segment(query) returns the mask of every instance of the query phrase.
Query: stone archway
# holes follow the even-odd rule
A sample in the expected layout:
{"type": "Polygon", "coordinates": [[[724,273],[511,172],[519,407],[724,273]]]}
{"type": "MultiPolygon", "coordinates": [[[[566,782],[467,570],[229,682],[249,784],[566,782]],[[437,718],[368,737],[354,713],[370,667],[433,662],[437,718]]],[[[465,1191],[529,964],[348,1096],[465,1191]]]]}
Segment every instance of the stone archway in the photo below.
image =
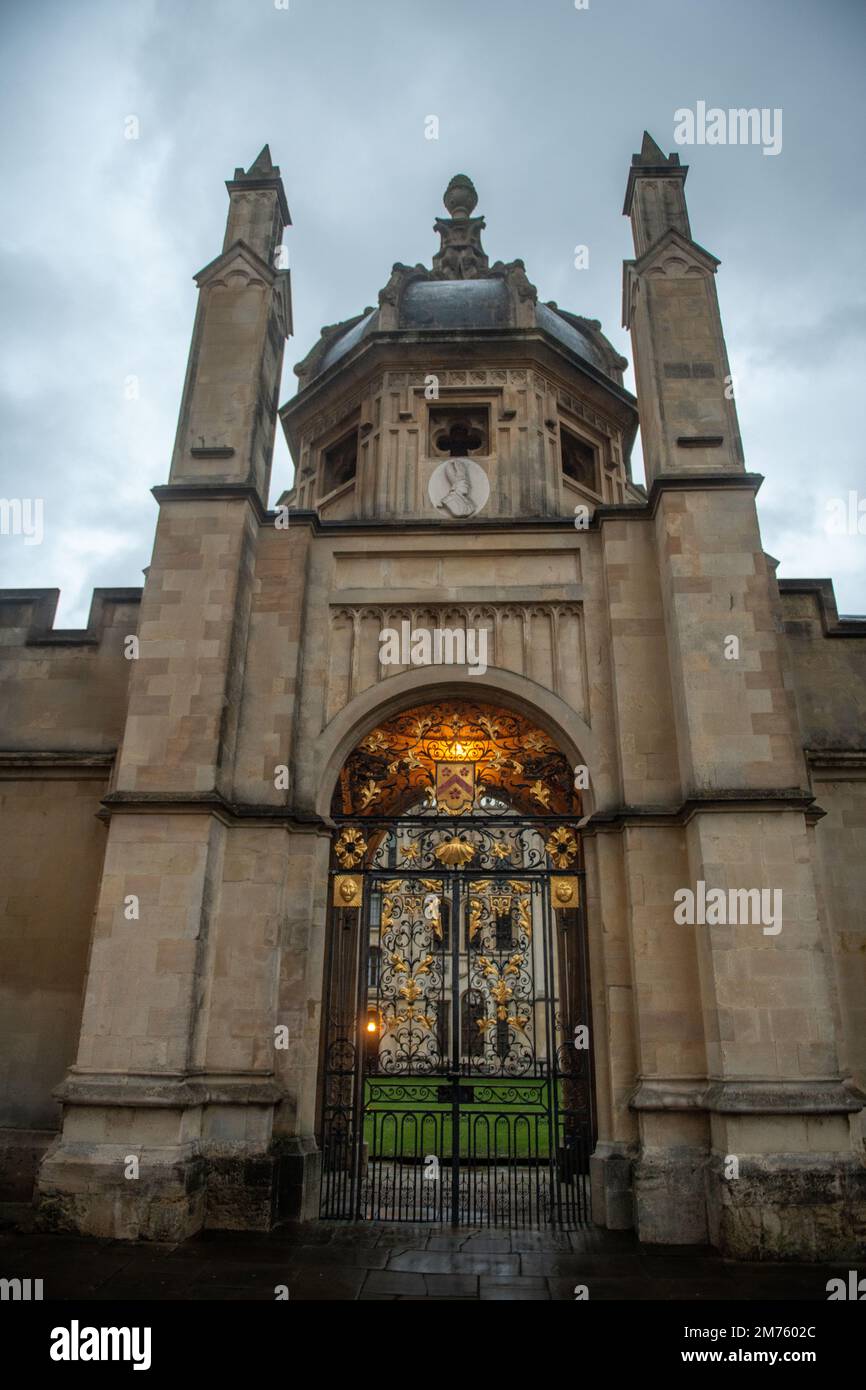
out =
{"type": "Polygon", "coordinates": [[[298,750],[296,795],[298,807],[325,819],[329,818],[333,791],[346,758],[367,733],[390,717],[413,706],[433,700],[466,699],[489,703],[521,715],[552,738],[572,767],[583,764],[589,771],[589,787],[582,792],[583,815],[595,811],[595,789],[601,769],[601,752],[596,735],[582,717],[564,700],[529,678],[504,669],[489,668],[484,677],[456,679],[445,669],[427,667],[399,673],[363,692],[349,702],[306,747],[298,750]]]}

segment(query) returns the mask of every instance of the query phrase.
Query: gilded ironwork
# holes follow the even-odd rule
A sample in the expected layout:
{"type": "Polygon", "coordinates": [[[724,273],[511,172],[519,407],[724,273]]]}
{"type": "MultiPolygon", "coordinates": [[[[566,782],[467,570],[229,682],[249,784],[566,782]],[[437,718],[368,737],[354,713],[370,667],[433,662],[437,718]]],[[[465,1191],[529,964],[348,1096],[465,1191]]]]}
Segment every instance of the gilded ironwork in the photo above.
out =
{"type": "Polygon", "coordinates": [[[469,900],[469,942],[473,942],[481,926],[483,905],[482,899],[472,896],[469,900]]]}
{"type": "Polygon", "coordinates": [[[531,903],[529,897],[523,896],[517,899],[517,924],[519,930],[525,932],[528,940],[532,938],[531,903]]]}
{"type": "Polygon", "coordinates": [[[571,866],[577,856],[578,846],[574,833],[567,827],[559,826],[546,841],[545,847],[549,856],[557,868],[565,869],[571,866]]]}
{"type": "Polygon", "coordinates": [[[467,865],[474,858],[476,852],[474,846],[466,841],[455,836],[436,847],[433,852],[436,859],[441,863],[450,867],[467,865]]]}
{"type": "Polygon", "coordinates": [[[334,846],[334,852],[339,862],[343,868],[351,869],[362,862],[367,849],[367,842],[360,830],[355,827],[344,828],[334,846]]]}
{"type": "Polygon", "coordinates": [[[420,706],[391,718],[367,735],[349,756],[341,774],[332,810],[338,816],[403,814],[413,806],[424,806],[429,813],[465,814],[479,809],[486,799],[501,797],[505,805],[529,815],[571,816],[580,814],[580,795],[574,790],[572,768],[549,736],[518,713],[466,700],[420,706]]]}
{"type": "Polygon", "coordinates": [[[322,1107],[322,1215],[361,1219],[576,1226],[588,1220],[588,1165],[592,1134],[590,1054],[574,1048],[574,1027],[589,1018],[580,883],[579,800],[573,791],[571,769],[547,735],[516,715],[462,700],[422,707],[382,724],[364,739],[345,764],[332,811],[339,824],[331,867],[334,907],[344,907],[351,883],[358,882],[362,911],[335,911],[329,943],[329,976],[322,1107]],[[440,1182],[425,1181],[427,1158],[438,1157],[440,1182]]]}

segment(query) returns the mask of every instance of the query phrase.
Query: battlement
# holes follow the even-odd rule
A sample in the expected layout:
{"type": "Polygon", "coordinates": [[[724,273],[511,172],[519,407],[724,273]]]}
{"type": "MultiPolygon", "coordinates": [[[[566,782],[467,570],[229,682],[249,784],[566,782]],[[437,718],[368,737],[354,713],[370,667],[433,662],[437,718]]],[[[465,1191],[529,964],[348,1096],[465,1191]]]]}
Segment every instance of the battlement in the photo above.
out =
{"type": "MultiPolygon", "coordinates": [[[[19,632],[23,634],[20,645],[71,646],[99,646],[108,627],[112,627],[121,615],[117,610],[136,608],[141,602],[142,588],[97,588],[93,591],[86,629],[54,628],[54,622],[60,595],[60,589],[0,589],[0,629],[6,633],[19,632]]],[[[18,645],[7,636],[2,645],[18,645]]]]}
{"type": "Polygon", "coordinates": [[[783,624],[801,733],[814,777],[817,754],[826,765],[828,756],[849,758],[854,753],[863,761],[863,730],[866,725],[866,642],[855,639],[866,639],[866,616],[839,615],[831,579],[796,579],[779,580],[783,624]]]}
{"type": "Polygon", "coordinates": [[[53,624],[60,594],[58,589],[0,589],[0,701],[4,714],[0,742],[1,754],[88,755],[114,753],[123,735],[131,661],[127,659],[127,637],[137,634],[141,593],[139,588],[96,588],[93,595],[86,629],[55,628],[53,624]]]}
{"type": "Polygon", "coordinates": [[[786,630],[792,635],[801,630],[802,623],[820,625],[821,633],[827,637],[866,637],[866,615],[839,615],[832,578],[793,578],[778,580],[785,619],[786,630]]]}

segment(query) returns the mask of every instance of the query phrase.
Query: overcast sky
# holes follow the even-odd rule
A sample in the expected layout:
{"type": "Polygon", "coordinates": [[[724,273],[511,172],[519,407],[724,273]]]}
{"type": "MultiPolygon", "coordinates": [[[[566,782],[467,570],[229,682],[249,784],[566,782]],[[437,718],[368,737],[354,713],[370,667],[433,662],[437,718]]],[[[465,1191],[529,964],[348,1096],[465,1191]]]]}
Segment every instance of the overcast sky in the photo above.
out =
{"type": "MultiPolygon", "coordinates": [[[[93,586],[139,585],[150,554],[157,507],[148,490],[167,477],[195,305],[193,274],[220,252],[228,200],[223,181],[250,164],[266,140],[281,168],[294,224],[286,236],[293,281],[296,336],[287,346],[282,399],[295,392],[293,364],[306,354],[321,328],[373,305],[394,261],[430,263],[444,185],[459,170],[474,178],[490,261],[522,257],[542,299],[594,318],[628,359],[631,345],[620,325],[621,262],[632,253],[628,221],[620,215],[628,168],[644,128],[691,167],[686,187],[694,239],[721,259],[718,284],[748,467],[767,476],[758,500],[765,548],[781,560],[780,576],[833,576],[841,613],[866,613],[866,536],[827,534],[828,499],[866,496],[862,418],[866,385],[866,290],[863,285],[866,4],[859,0],[593,0],[581,11],[570,0],[315,0],[222,0],[4,0],[1,11],[4,216],[0,220],[2,335],[0,346],[0,497],[45,499],[44,543],[0,535],[0,585],[61,588],[60,625],[84,625],[93,586]],[[716,107],[782,108],[782,151],[774,158],[757,146],[676,146],[674,112],[700,101],[716,107]],[[574,269],[575,245],[589,246],[589,269],[574,269]],[[429,115],[439,117],[439,140],[424,138],[429,115]],[[129,376],[139,378],[139,399],[124,399],[129,376]],[[125,139],[130,115],[139,121],[139,139],[125,139]]],[[[281,438],[276,448],[271,501],[291,482],[292,463],[281,438]]]]}

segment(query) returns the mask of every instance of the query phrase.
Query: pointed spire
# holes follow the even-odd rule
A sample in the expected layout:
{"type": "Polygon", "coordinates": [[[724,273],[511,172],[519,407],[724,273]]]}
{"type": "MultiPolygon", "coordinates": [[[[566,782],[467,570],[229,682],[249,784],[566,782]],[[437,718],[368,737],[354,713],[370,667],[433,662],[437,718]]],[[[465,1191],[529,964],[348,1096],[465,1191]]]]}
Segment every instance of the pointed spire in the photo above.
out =
{"type": "Polygon", "coordinates": [[[273,189],[276,193],[280,212],[282,216],[283,226],[292,225],[289,213],[279,167],[273,164],[269,147],[266,143],[247,171],[239,167],[235,169],[233,179],[226,182],[226,186],[230,194],[257,189],[273,189]]]}
{"type": "Polygon", "coordinates": [[[642,144],[640,153],[633,155],[633,164],[640,166],[666,166],[679,165],[679,157],[676,153],[666,156],[651,135],[645,130],[643,134],[642,144]]]}
{"type": "Polygon", "coordinates": [[[275,170],[272,161],[268,143],[266,143],[253,163],[247,172],[247,176],[267,176],[280,173],[278,169],[275,170]]]}
{"type": "MultiPolygon", "coordinates": [[[[623,211],[625,215],[630,216],[638,183],[643,185],[656,184],[659,180],[674,181],[678,186],[664,216],[670,218],[669,225],[675,225],[685,236],[690,236],[683,189],[688,167],[680,164],[679,154],[673,153],[666,156],[648,131],[644,130],[640,153],[633,154],[630,167],[623,211]],[[675,204],[676,212],[671,212],[675,204]]],[[[647,245],[665,230],[666,225],[659,227],[644,226],[639,239],[647,245]]],[[[642,221],[653,220],[657,214],[650,214],[649,206],[642,221]]]]}

